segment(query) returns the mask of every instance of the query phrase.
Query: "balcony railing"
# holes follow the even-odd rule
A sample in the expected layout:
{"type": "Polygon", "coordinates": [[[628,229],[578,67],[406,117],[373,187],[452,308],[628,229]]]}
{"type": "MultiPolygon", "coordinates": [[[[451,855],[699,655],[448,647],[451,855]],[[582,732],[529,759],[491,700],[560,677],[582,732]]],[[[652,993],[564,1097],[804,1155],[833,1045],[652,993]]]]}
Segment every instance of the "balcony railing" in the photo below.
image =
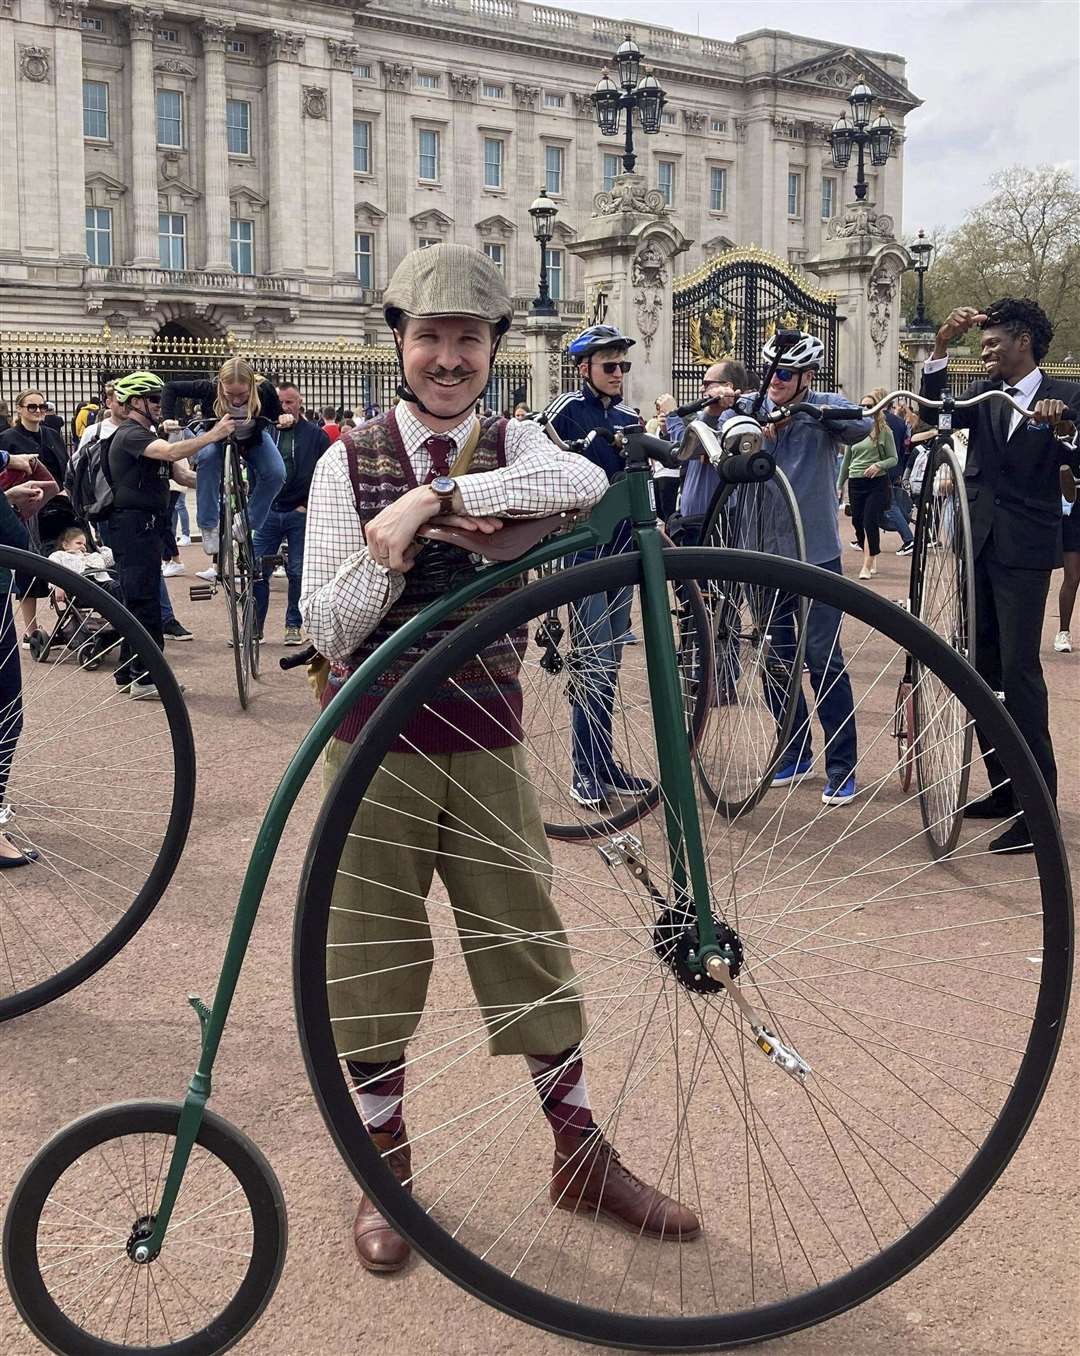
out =
{"type": "Polygon", "coordinates": [[[174,270],[157,268],[117,267],[91,267],[85,269],[85,284],[113,285],[153,289],[245,293],[267,293],[285,295],[298,289],[289,279],[267,275],[247,275],[230,272],[210,272],[199,270],[174,270]]]}

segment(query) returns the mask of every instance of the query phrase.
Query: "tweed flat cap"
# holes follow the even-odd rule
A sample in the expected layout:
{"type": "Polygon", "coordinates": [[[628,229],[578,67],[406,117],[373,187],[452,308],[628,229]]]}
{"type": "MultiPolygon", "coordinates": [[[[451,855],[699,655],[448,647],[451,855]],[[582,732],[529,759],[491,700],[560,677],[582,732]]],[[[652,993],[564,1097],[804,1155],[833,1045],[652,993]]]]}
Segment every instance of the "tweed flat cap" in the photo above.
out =
{"type": "Polygon", "coordinates": [[[410,252],[402,259],[384,292],[383,309],[388,323],[393,327],[395,315],[402,314],[410,317],[469,316],[488,321],[498,326],[500,333],[508,328],[513,314],[512,302],[501,272],[489,258],[477,249],[458,243],[443,243],[410,252]]]}

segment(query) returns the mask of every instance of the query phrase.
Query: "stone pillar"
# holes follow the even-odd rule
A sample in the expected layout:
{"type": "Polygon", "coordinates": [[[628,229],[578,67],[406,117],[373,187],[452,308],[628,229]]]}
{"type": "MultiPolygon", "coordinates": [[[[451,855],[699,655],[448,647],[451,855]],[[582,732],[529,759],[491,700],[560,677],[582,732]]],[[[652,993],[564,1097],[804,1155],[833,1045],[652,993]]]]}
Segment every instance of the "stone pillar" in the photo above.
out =
{"type": "Polygon", "coordinates": [[[926,328],[914,328],[905,323],[899,334],[900,342],[906,349],[913,363],[912,390],[918,394],[924,364],[933,354],[936,330],[932,325],[926,328]]]}
{"type": "Polygon", "coordinates": [[[129,31],[131,50],[130,102],[132,235],[133,249],[129,263],[135,267],[158,268],[160,259],[158,221],[158,174],[156,144],[156,114],[152,42],[155,29],[164,11],[134,5],[128,9],[124,17],[129,31]]]}
{"type": "Polygon", "coordinates": [[[896,374],[900,332],[899,276],[912,263],[906,249],[895,240],[892,218],[877,212],[871,200],[850,202],[843,215],[832,220],[818,257],[805,266],[838,296],[838,312],[846,320],[839,333],[838,379],[846,396],[857,401],[863,394],[881,385],[890,390],[896,374]]]}
{"type": "Polygon", "coordinates": [[[415,179],[417,150],[408,113],[409,95],[413,67],[397,62],[381,61],[385,89],[386,127],[384,146],[387,244],[386,277],[387,282],[403,257],[412,248],[409,205],[409,185],[415,179]]]}
{"type": "MultiPolygon", "coordinates": [[[[19,206],[21,169],[18,155],[13,153],[19,146],[18,135],[17,102],[13,94],[0,100],[0,144],[12,149],[5,164],[5,191],[0,194],[0,262],[21,262],[21,238],[19,206]]],[[[16,90],[17,71],[15,33],[11,0],[0,0],[0,89],[12,92],[16,90]]]]}
{"type": "Polygon", "coordinates": [[[56,19],[54,43],[55,145],[64,148],[59,178],[64,190],[57,194],[56,204],[58,220],[58,258],[61,263],[72,265],[87,264],[84,203],[85,164],[82,131],[82,51],[81,20],[88,6],[88,0],[51,0],[56,19]],[[72,136],[72,128],[79,130],[77,136],[72,136]]]}
{"type": "Polygon", "coordinates": [[[606,303],[605,320],[638,341],[631,355],[634,366],[624,389],[627,402],[647,408],[655,396],[670,389],[672,382],[672,302],[673,260],[693,244],[674,226],[659,190],[647,188],[642,175],[621,173],[611,193],[597,193],[592,216],[568,250],[583,261],[586,305],[591,312],[598,290],[604,292],[606,303]]]}
{"type": "Polygon", "coordinates": [[[330,66],[331,167],[329,205],[332,215],[332,269],[335,280],[356,283],[354,248],[355,220],[355,194],[353,190],[353,86],[352,71],[360,52],[359,43],[327,39],[326,45],[330,66]]]}
{"type": "Polygon", "coordinates": [[[229,229],[230,217],[225,72],[225,44],[234,30],[233,22],[216,18],[206,18],[198,29],[204,53],[204,209],[205,247],[204,268],[211,272],[230,271],[229,229]]]}
{"type": "Polygon", "coordinates": [[[297,199],[298,186],[297,167],[303,163],[300,117],[300,74],[298,60],[305,43],[304,33],[274,29],[264,37],[264,52],[267,65],[266,91],[269,140],[269,198],[270,270],[279,275],[297,277],[303,271],[303,210],[297,199]]]}
{"type": "Polygon", "coordinates": [[[561,368],[563,343],[569,327],[558,316],[538,315],[529,311],[524,326],[525,346],[530,362],[530,405],[533,410],[542,410],[561,389],[561,368]]]}

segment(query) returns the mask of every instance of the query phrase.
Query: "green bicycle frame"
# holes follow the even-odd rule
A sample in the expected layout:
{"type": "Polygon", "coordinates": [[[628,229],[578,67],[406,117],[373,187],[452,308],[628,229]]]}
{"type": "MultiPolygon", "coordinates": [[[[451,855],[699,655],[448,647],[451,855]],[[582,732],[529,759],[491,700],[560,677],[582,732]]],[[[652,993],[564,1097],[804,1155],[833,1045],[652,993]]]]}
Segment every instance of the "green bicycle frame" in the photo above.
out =
{"type": "Polygon", "coordinates": [[[611,542],[621,521],[631,519],[642,562],[642,608],[649,684],[655,695],[656,739],[675,898],[695,900],[699,942],[696,961],[703,968],[711,957],[726,955],[717,944],[710,906],[705,861],[687,739],[663,565],[664,538],[657,528],[648,463],[630,451],[625,477],[613,484],[584,524],[544,542],[515,561],[481,567],[464,585],[435,601],[395,632],[352,674],[330,704],[319,715],[291,759],[266,809],[246,870],[212,1007],[191,994],[188,1000],[199,1016],[202,1029],[201,1058],[187,1090],[178,1124],[175,1146],[152,1233],[136,1250],[136,1260],[146,1261],[159,1253],[211,1090],[212,1069],[264,890],[286,820],[315,763],[346,714],[378,675],[432,626],[493,587],[553,561],[611,542]]]}

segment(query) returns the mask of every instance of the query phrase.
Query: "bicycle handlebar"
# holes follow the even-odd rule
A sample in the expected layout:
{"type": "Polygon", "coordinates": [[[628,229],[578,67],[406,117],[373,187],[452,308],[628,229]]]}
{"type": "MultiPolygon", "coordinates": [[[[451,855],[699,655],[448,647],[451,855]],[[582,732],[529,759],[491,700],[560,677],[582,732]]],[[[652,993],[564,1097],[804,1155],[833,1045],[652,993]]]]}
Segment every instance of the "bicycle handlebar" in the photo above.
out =
{"type": "MultiPolygon", "coordinates": [[[[220,420],[220,416],[194,418],[186,422],[176,421],[184,430],[193,430],[214,427],[220,420]]],[[[276,421],[260,414],[249,417],[256,425],[263,424],[269,427],[276,427],[276,421]]]]}
{"type": "Polygon", "coordinates": [[[286,671],[309,664],[318,654],[316,647],[310,644],[290,655],[284,656],[279,659],[279,666],[281,670],[286,671]]]}

